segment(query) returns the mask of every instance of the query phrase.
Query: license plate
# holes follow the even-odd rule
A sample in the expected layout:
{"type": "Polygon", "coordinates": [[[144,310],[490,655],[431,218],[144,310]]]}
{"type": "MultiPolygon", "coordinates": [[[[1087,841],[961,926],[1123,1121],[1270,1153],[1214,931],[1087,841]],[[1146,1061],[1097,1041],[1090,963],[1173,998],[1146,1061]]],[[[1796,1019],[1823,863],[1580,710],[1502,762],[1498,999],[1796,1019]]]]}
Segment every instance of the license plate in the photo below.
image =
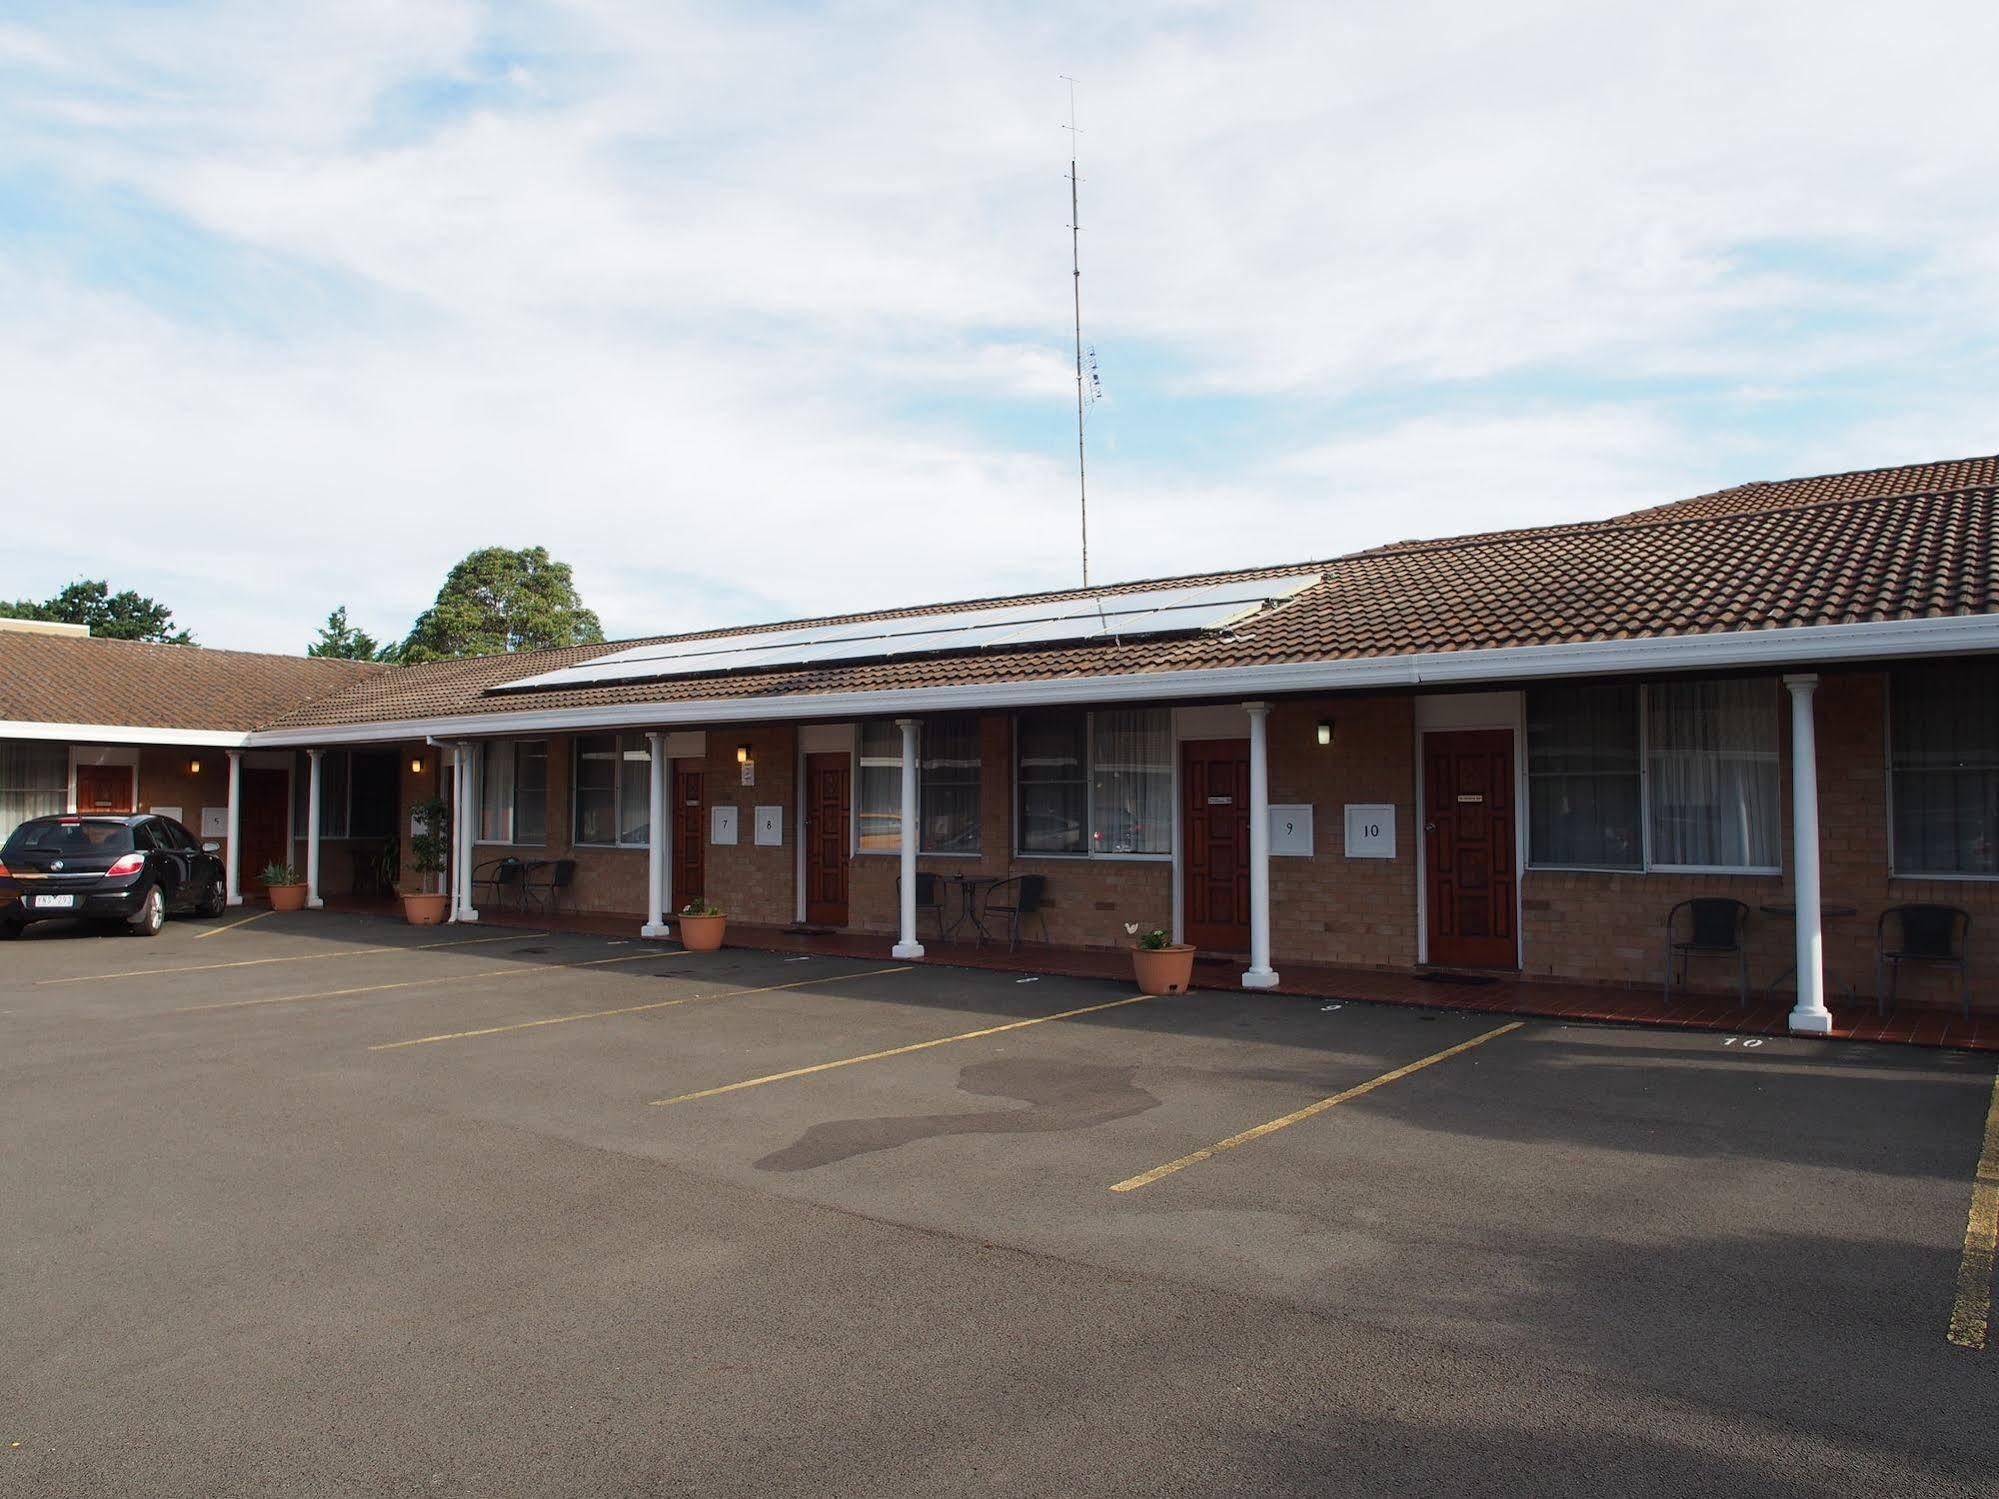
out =
{"type": "Polygon", "coordinates": [[[72,894],[61,895],[37,895],[33,897],[32,904],[37,909],[74,909],[77,897],[72,894]]]}

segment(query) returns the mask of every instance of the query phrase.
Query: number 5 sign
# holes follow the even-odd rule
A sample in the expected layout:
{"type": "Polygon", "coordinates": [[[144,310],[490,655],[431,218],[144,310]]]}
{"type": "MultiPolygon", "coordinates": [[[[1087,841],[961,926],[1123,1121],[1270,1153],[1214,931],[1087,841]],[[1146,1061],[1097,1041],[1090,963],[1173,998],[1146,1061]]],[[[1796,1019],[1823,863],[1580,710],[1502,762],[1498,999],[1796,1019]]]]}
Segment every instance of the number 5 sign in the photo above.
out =
{"type": "Polygon", "coordinates": [[[1396,855],[1395,807],[1391,804],[1347,804],[1345,808],[1345,853],[1348,858],[1394,859],[1396,855]]]}

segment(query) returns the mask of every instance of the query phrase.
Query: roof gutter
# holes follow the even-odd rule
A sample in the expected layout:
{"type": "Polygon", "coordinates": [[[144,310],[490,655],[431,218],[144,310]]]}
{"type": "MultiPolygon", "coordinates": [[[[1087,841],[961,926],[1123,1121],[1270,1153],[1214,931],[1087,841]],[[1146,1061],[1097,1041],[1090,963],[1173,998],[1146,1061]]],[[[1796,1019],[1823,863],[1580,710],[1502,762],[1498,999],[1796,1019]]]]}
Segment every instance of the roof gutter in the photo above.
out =
{"type": "Polygon", "coordinates": [[[892,714],[1293,694],[1490,686],[1566,677],[1853,664],[1902,658],[1999,651],[1999,614],[1813,626],[1249,666],[1052,678],[905,689],[547,708],[255,732],[247,741],[257,747],[378,743],[426,736],[453,737],[778,721],[808,722],[892,714]]]}
{"type": "Polygon", "coordinates": [[[0,739],[35,740],[98,744],[195,746],[207,748],[246,748],[252,745],[252,734],[241,730],[154,727],[29,721],[0,720],[0,739]]]}

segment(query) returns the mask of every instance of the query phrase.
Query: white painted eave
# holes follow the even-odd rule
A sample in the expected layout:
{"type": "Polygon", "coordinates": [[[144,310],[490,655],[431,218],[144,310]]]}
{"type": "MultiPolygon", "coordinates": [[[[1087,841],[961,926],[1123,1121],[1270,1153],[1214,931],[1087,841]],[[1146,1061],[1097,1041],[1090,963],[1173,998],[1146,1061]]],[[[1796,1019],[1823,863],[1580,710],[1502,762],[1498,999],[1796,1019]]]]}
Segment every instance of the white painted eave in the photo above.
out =
{"type": "Polygon", "coordinates": [[[214,748],[241,748],[250,746],[253,736],[242,730],[146,727],[98,724],[0,720],[0,739],[30,740],[88,744],[191,746],[214,748]]]}
{"type": "Polygon", "coordinates": [[[1178,671],[1082,676],[889,690],[541,708],[346,725],[261,731],[247,738],[256,747],[378,743],[430,736],[445,738],[784,721],[813,722],[892,714],[1247,697],[1290,694],[1467,688],[1560,678],[1698,671],[1828,667],[1915,657],[1999,651],[1999,614],[1916,620],[1860,623],[1178,671]]]}

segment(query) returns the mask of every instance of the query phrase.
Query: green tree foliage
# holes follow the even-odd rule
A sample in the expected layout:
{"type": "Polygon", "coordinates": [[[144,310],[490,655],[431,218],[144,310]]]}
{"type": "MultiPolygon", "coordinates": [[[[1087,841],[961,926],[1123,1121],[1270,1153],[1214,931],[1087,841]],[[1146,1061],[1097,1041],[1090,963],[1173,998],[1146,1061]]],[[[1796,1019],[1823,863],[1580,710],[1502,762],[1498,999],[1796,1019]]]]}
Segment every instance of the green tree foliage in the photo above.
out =
{"type": "Polygon", "coordinates": [[[402,648],[402,659],[412,661],[542,649],[604,640],[598,616],[581,604],[569,564],[553,561],[543,546],[517,550],[490,546],[473,552],[451,569],[433,604],[418,617],[402,648]]]}
{"type": "Polygon", "coordinates": [[[331,611],[315,642],[308,646],[306,654],[310,657],[335,658],[357,660],[394,660],[395,643],[383,648],[370,634],[350,624],[346,607],[342,605],[331,611]]]}
{"type": "Polygon", "coordinates": [[[105,580],[77,580],[43,603],[26,600],[0,604],[0,616],[87,625],[93,636],[192,646],[196,643],[188,631],[175,628],[172,609],[129,589],[112,595],[105,580]]]}

